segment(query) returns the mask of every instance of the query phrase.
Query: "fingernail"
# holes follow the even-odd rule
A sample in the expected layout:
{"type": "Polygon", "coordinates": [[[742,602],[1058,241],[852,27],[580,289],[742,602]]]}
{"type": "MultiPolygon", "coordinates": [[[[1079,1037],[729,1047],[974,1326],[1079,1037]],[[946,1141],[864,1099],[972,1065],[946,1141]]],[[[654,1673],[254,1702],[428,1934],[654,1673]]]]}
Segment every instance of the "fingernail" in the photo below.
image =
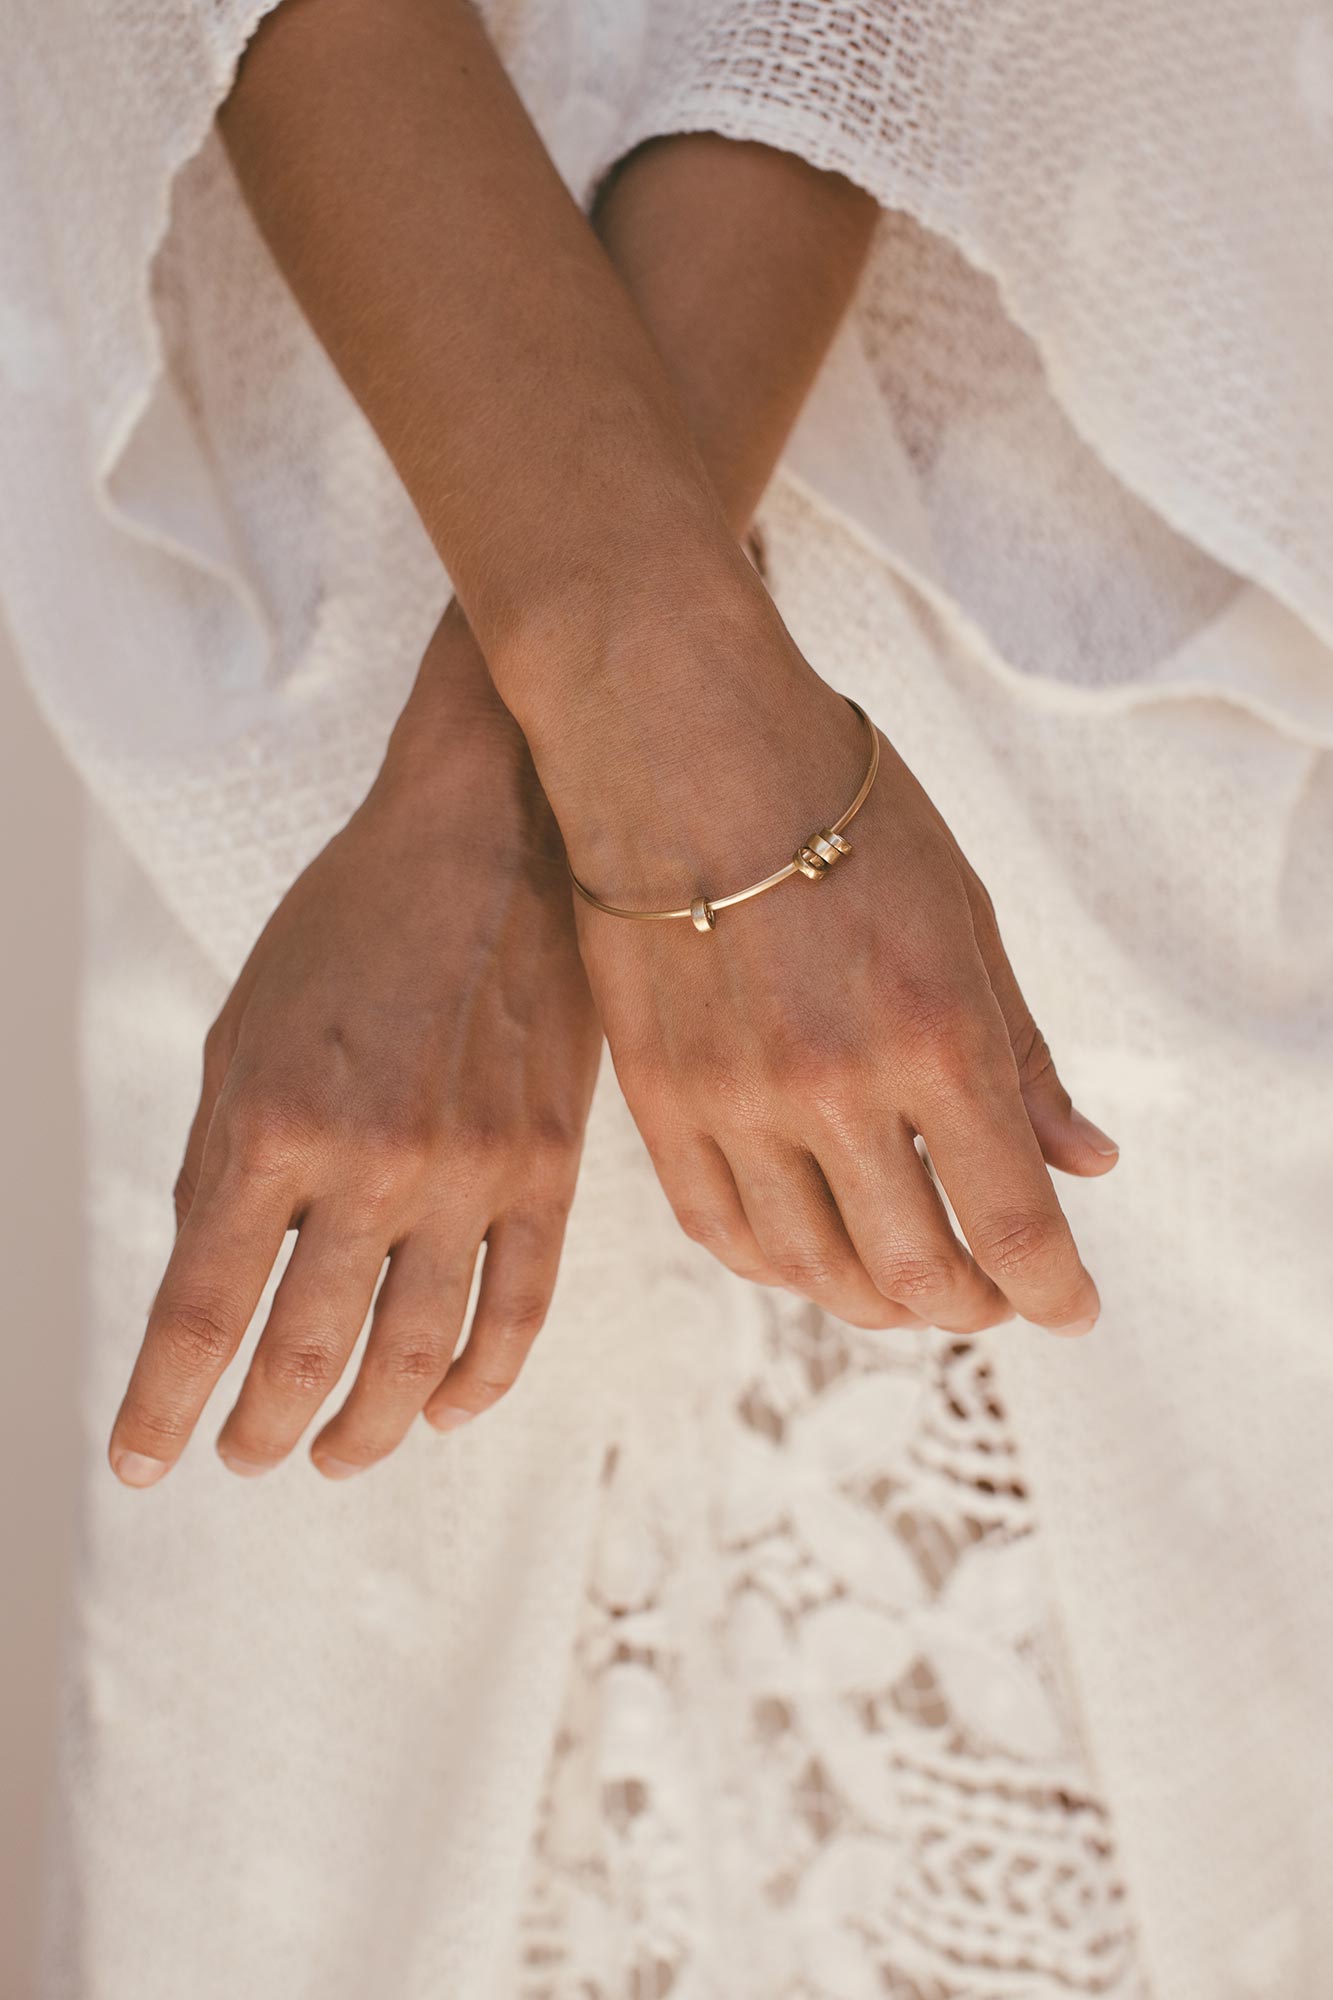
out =
{"type": "Polygon", "coordinates": [[[1089,1333],[1097,1323],[1098,1315],[1093,1314],[1080,1319],[1047,1329],[1062,1336],[1076,1337],[1089,1333]]]}
{"type": "Polygon", "coordinates": [[[428,1413],[428,1420],[435,1429],[446,1431],[455,1429],[470,1421],[475,1412],[454,1406],[439,1406],[437,1409],[428,1413]]]}
{"type": "Polygon", "coordinates": [[[331,1479],[340,1480],[352,1477],[366,1469],[362,1466],[330,1456],[321,1456],[312,1460],[317,1470],[331,1479]]]}
{"type": "Polygon", "coordinates": [[[1071,1121],[1077,1133],[1089,1147],[1103,1157],[1115,1156],[1120,1151],[1118,1144],[1081,1112],[1076,1109],[1072,1111],[1071,1121]]]}
{"type": "Polygon", "coordinates": [[[121,1451],[113,1458],[113,1469],[119,1481],[133,1488],[145,1488],[156,1483],[169,1469],[167,1462],[132,1451],[121,1451]]]}
{"type": "Polygon", "coordinates": [[[220,1459],[232,1473],[245,1478],[253,1478],[261,1475],[271,1469],[267,1463],[246,1460],[224,1449],[219,1444],[217,1448],[220,1459]]]}

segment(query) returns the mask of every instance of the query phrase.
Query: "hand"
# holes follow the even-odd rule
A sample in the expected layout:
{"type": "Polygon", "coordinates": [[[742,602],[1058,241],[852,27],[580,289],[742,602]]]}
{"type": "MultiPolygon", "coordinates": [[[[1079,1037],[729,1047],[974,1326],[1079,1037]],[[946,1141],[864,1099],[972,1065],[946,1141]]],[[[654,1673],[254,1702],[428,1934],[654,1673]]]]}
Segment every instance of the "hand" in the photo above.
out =
{"type": "Polygon", "coordinates": [[[179,1457],[219,1376],[238,1349],[288,1228],[300,1232],[218,1450],[236,1472],[261,1472],[287,1456],[343,1373],[388,1258],[365,1356],[346,1401],[313,1441],[319,1470],[339,1478],[385,1457],[421,1411],[444,1429],[491,1405],[513,1379],[542,1322],[553,1289],[601,1040],[576,948],[562,847],[516,728],[494,695],[465,622],[452,610],[439,629],[375,785],[360,810],[295,883],[265,928],[206,1041],[203,1091],[177,1189],[179,1233],[111,1439],[110,1462],[127,1484],[150,1485],[179,1457]],[[468,1345],[452,1366],[481,1244],[485,1263],[468,1345]]]}
{"type": "MultiPolygon", "coordinates": [[[[817,885],[800,878],[718,917],[716,932],[700,937],[687,922],[640,926],[579,906],[581,948],[622,1086],[683,1229],[738,1273],[794,1288],[855,1325],[882,1326],[908,1315],[968,1333],[1017,1313],[1069,1334],[1091,1327],[1099,1302],[1055,1195],[1047,1165],[1090,1176],[1115,1164],[1115,1145],[1071,1107],[1005,955],[988,895],[935,808],[886,741],[877,782],[849,833],[855,852],[817,885]],[[920,1138],[962,1228],[960,1242],[916,1144],[920,1138]]],[[[579,875],[607,900],[633,907],[677,907],[703,889],[721,893],[769,873],[852,799],[867,764],[864,726],[802,659],[754,583],[736,586],[697,619],[679,604],[636,642],[582,652],[603,662],[581,702],[533,712],[528,735],[579,875]]]]}

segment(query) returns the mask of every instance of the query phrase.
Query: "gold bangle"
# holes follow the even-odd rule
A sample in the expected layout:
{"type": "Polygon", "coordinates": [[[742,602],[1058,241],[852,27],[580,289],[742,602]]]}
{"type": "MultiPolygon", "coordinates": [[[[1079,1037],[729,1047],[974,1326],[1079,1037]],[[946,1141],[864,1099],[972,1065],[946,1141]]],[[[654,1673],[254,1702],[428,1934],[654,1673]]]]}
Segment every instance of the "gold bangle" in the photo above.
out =
{"type": "Polygon", "coordinates": [[[851,854],[852,846],[842,833],[864,804],[877,776],[880,752],[878,732],[863,709],[849,697],[843,696],[864,725],[871,741],[868,769],[850,806],[831,826],[825,827],[804,841],[786,866],[752,885],[720,897],[709,898],[699,893],[686,907],[664,910],[639,910],[616,907],[599,898],[569,869],[572,884],[581,898],[602,913],[634,921],[664,921],[688,918],[702,935],[714,930],[717,912],[760,895],[798,873],[815,883],[823,880],[835,862],[851,854]]]}

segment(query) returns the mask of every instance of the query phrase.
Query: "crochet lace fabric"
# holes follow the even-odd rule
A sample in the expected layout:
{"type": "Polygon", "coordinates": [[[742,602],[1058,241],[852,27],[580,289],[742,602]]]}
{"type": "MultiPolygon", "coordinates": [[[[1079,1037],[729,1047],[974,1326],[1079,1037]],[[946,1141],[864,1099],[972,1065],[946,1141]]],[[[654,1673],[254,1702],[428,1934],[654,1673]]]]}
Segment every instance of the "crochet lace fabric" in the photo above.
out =
{"type": "Polygon", "coordinates": [[[1033,1512],[983,1344],[940,1334],[867,1335],[791,1302],[766,1299],[750,1321],[742,1382],[721,1448],[727,1476],[709,1505],[705,1553],[717,1599],[701,1636],[686,1617],[691,1551],[671,1544],[680,1503],[658,1495],[625,1450],[608,1458],[606,1506],[538,1837],[536,1865],[524,1926],[522,2000],[678,2000],[720,1991],[779,2000],[1027,2000],[1145,1996],[1109,1819],[1080,1752],[1033,1512]],[[745,1915],[751,1919],[729,1980],[698,1954],[706,1936],[725,1957],[727,1930],[745,1915]],[[692,1775],[712,1765],[718,1820],[701,1826],[692,1775]]]}
{"type": "Polygon", "coordinates": [[[1322,340],[1303,308],[1329,296],[1333,262],[1322,252],[1333,193],[1333,20],[1313,0],[1269,0],[1260,17],[1240,0],[986,0],[679,0],[646,9],[645,44],[620,143],[672,131],[711,130],[788,149],[867,188],[884,208],[915,216],[1002,285],[1004,309],[1038,342],[1055,397],[1115,474],[1218,560],[1261,582],[1327,634],[1333,624],[1333,497],[1320,470],[1333,447],[1333,412],[1322,340]],[[1279,326],[1255,305],[1260,294],[1293,302],[1279,326]]]}

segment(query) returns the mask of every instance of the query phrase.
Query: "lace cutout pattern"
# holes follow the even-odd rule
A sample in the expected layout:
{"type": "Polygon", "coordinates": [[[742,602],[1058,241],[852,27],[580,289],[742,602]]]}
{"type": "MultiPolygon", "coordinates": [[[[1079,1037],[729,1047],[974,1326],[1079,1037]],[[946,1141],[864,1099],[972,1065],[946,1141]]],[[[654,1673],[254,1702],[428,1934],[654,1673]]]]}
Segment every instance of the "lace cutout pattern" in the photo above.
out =
{"type": "Polygon", "coordinates": [[[1029,1498],[983,1344],[939,1333],[864,1334],[764,1293],[742,1335],[743,1364],[701,1495],[699,1462],[677,1466],[674,1490],[629,1437],[607,1458],[605,1511],[564,1718],[551,1769],[523,1937],[522,2000],[703,2000],[712,1994],[798,2000],[1146,2000],[1110,1822],[1081,1749],[1029,1498]]]}

